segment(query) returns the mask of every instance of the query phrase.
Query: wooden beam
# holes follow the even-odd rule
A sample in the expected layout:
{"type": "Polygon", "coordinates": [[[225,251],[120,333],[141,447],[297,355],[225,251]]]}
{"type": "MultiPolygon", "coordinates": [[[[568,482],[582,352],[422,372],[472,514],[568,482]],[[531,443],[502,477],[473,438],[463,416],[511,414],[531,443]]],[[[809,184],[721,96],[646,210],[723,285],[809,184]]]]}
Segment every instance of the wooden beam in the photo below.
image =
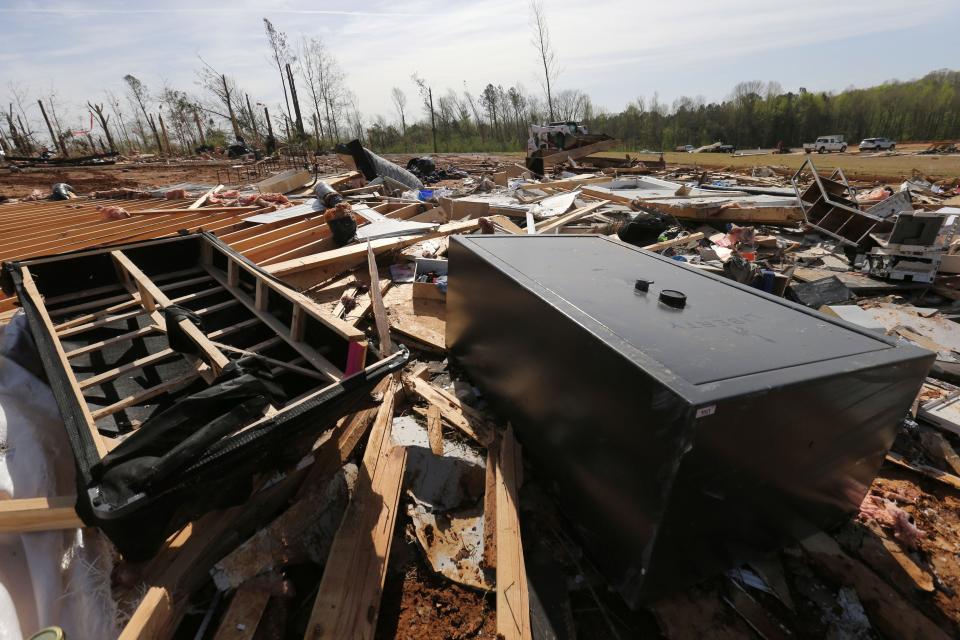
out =
{"type": "MultiPolygon", "coordinates": [[[[362,264],[366,256],[366,246],[362,244],[355,244],[266,266],[264,270],[277,277],[283,277],[293,274],[335,265],[344,269],[362,264]]],[[[478,219],[468,221],[449,223],[441,226],[433,231],[420,235],[378,239],[370,243],[375,254],[380,254],[409,246],[425,240],[461,233],[466,233],[478,229],[480,224],[478,219]]]]}
{"type": "Polygon", "coordinates": [[[549,220],[545,223],[541,223],[537,229],[537,234],[547,234],[559,229],[564,226],[579,219],[584,217],[599,208],[608,204],[605,200],[588,204],[568,213],[549,220]]]}
{"type": "MultiPolygon", "coordinates": [[[[653,252],[658,252],[668,248],[681,245],[685,245],[696,242],[704,238],[704,234],[700,232],[695,233],[648,245],[643,247],[643,249],[653,252]]],[[[615,233],[613,237],[617,237],[615,233]]]]}
{"type": "MultiPolygon", "coordinates": [[[[234,213],[238,215],[251,213],[261,211],[265,207],[255,206],[218,206],[214,207],[202,207],[201,212],[206,213],[234,213]]],[[[189,214],[197,214],[199,207],[197,208],[171,209],[148,209],[136,211],[129,211],[133,216],[144,215],[189,214]]]]}
{"type": "Polygon", "coordinates": [[[76,402],[91,434],[92,440],[98,454],[101,458],[107,454],[109,449],[105,440],[96,427],[95,420],[88,407],[65,352],[28,267],[23,266],[21,271],[23,280],[23,288],[37,310],[54,347],[59,363],[63,370],[76,402]]]}
{"type": "Polygon", "coordinates": [[[157,385],[145,389],[137,393],[129,395],[112,404],[95,411],[91,414],[93,419],[97,420],[167,392],[180,385],[191,381],[200,375],[199,371],[192,370],[173,378],[164,381],[157,385]]]}
{"type": "Polygon", "coordinates": [[[443,455],[442,417],[439,407],[432,403],[428,408],[427,413],[427,425],[428,437],[431,451],[436,455],[441,456],[443,455]]]}
{"type": "Polygon", "coordinates": [[[908,469],[939,481],[955,489],[960,490],[960,477],[924,464],[914,464],[909,462],[901,455],[891,451],[886,456],[886,460],[904,468],[908,469]]]}
{"type": "Polygon", "coordinates": [[[380,278],[373,250],[368,239],[367,246],[367,260],[370,283],[369,292],[371,306],[378,335],[380,351],[384,357],[390,354],[393,350],[392,342],[390,338],[390,324],[387,316],[387,312],[383,302],[381,290],[379,286],[380,278]]]}
{"type": "MultiPolygon", "coordinates": [[[[151,300],[165,309],[174,304],[159,287],[157,287],[121,250],[114,250],[109,253],[119,267],[131,277],[140,292],[142,302],[148,311],[153,311],[151,300]]],[[[187,319],[183,319],[178,322],[179,328],[193,341],[213,370],[216,377],[230,361],[209,339],[198,327],[187,319]]]]}
{"type": "Polygon", "coordinates": [[[528,588],[520,529],[516,471],[520,463],[516,443],[513,436],[512,427],[508,426],[499,454],[496,458],[496,556],[497,610],[496,621],[497,637],[506,640],[532,640],[528,588]]]}
{"type": "Polygon", "coordinates": [[[521,235],[526,232],[504,215],[494,215],[489,219],[509,233],[517,235],[521,235]]]}
{"type": "Polygon", "coordinates": [[[20,533],[81,528],[85,526],[75,511],[76,495],[45,498],[21,498],[0,500],[0,533],[20,533]]]}
{"type": "Polygon", "coordinates": [[[325,375],[333,382],[337,382],[344,377],[343,372],[321,355],[311,346],[306,343],[293,338],[289,327],[285,326],[282,322],[265,310],[258,309],[255,300],[250,299],[245,293],[238,288],[234,288],[229,286],[225,277],[211,267],[207,267],[208,273],[223,286],[229,290],[235,297],[242,304],[278,335],[282,338],[314,367],[325,375]]]}
{"type": "Polygon", "coordinates": [[[186,208],[189,210],[195,210],[201,207],[211,195],[217,193],[225,187],[221,184],[212,188],[206,192],[186,208]]]}
{"type": "Polygon", "coordinates": [[[305,640],[329,639],[334,640],[345,638],[372,640],[375,631],[393,535],[406,461],[406,448],[392,446],[390,435],[397,384],[393,380],[385,393],[373,425],[354,494],[332,544],[328,559],[306,631],[305,640]]]}
{"type": "Polygon", "coordinates": [[[494,427],[476,410],[463,403],[452,394],[420,378],[408,375],[403,377],[403,383],[406,390],[418,396],[428,403],[435,405],[440,409],[442,417],[449,423],[483,446],[488,446],[493,440],[495,436],[494,427]]]}
{"type": "Polygon", "coordinates": [[[240,586],[235,592],[218,628],[213,640],[252,640],[271,596],[270,592],[261,586],[248,582],[240,586]]]}
{"type": "Polygon", "coordinates": [[[611,139],[609,140],[604,140],[591,144],[571,149],[560,151],[542,159],[545,166],[583,158],[592,154],[610,149],[620,144],[620,140],[611,139]]]}
{"type": "Polygon", "coordinates": [[[886,638],[911,638],[927,640],[946,640],[950,637],[938,626],[901,597],[889,584],[858,561],[845,554],[836,541],[825,533],[821,532],[804,540],[799,544],[817,569],[829,579],[854,588],[872,624],[886,638]]]}

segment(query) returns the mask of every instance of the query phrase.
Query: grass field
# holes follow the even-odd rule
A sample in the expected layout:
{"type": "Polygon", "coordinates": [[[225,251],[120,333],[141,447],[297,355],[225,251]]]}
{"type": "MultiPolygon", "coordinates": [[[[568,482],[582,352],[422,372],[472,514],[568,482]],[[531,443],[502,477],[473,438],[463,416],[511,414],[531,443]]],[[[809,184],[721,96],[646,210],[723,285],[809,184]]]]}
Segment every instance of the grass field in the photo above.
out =
{"type": "MultiPolygon", "coordinates": [[[[667,164],[699,166],[712,169],[753,167],[766,165],[796,170],[806,158],[811,158],[819,171],[841,167],[848,178],[869,181],[899,182],[912,176],[914,169],[933,179],[960,178],[960,154],[939,156],[923,155],[903,155],[880,157],[861,156],[857,153],[837,154],[812,154],[808,156],[802,153],[779,155],[770,154],[766,155],[734,156],[723,154],[702,153],[696,154],[668,152],[663,154],[667,164]]],[[[625,152],[638,159],[657,159],[659,155],[625,152]]],[[[613,151],[597,154],[610,157],[623,157],[624,151],[613,151]]]]}

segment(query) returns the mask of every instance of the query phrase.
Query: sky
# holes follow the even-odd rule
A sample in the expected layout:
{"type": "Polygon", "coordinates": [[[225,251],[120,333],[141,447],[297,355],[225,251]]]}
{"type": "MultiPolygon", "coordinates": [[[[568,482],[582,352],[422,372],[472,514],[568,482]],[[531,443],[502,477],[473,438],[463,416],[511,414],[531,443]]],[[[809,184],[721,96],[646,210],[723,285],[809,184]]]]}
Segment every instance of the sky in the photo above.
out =
{"type": "MultiPolygon", "coordinates": [[[[433,86],[435,94],[467,86],[475,95],[488,83],[510,86],[519,83],[530,93],[541,92],[537,53],[533,46],[528,3],[523,0],[351,0],[299,1],[207,0],[151,2],[107,0],[93,2],[0,0],[0,98],[14,82],[34,100],[55,90],[59,100],[71,108],[73,125],[89,117],[82,105],[89,99],[102,102],[104,89],[123,93],[122,77],[130,72],[155,91],[165,84],[197,94],[196,70],[201,66],[198,56],[237,80],[253,99],[274,106],[283,101],[279,78],[270,56],[261,18],[267,17],[296,44],[304,37],[321,37],[338,59],[366,117],[380,115],[395,120],[389,92],[394,85],[404,89],[412,106],[418,104],[411,76],[415,72],[433,86]]],[[[737,82],[748,80],[777,81],[786,89],[832,90],[869,86],[893,79],[908,80],[941,68],[960,68],[956,36],[960,7],[958,0],[805,0],[801,2],[778,0],[542,0],[560,70],[556,88],[585,90],[598,106],[617,112],[642,95],[668,103],[683,95],[714,101],[725,99],[737,82]]]]}

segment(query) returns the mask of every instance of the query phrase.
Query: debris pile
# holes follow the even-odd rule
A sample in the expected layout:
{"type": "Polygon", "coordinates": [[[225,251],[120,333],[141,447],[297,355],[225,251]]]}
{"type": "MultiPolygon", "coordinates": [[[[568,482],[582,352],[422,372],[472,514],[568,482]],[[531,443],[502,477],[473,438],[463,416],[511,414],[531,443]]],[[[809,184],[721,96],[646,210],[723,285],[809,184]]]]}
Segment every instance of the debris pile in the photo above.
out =
{"type": "Polygon", "coordinates": [[[960,376],[958,183],[914,177],[896,184],[858,183],[805,162],[799,172],[772,165],[715,171],[595,153],[613,145],[581,131],[531,130],[531,154],[542,166],[480,156],[381,157],[355,140],[305,166],[224,172],[213,181],[65,190],[67,198],[0,203],[4,296],[0,301],[0,425],[4,448],[0,525],[18,551],[0,564],[0,590],[17,595],[13,611],[0,612],[24,636],[56,624],[71,637],[194,638],[881,637],[949,638],[960,634],[960,376]],[[39,571],[42,557],[72,559],[39,571]]]}

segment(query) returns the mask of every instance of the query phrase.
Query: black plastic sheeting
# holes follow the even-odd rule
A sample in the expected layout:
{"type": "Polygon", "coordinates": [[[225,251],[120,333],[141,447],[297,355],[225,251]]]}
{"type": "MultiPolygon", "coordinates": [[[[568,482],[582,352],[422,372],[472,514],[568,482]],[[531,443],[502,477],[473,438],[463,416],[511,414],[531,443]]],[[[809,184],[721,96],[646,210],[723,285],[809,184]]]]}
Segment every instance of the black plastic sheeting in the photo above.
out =
{"type": "Polygon", "coordinates": [[[552,482],[559,502],[593,560],[631,606],[681,588],[839,523],[856,513],[935,356],[781,299],[606,238],[582,236],[494,236],[451,237],[446,340],[452,355],[505,419],[509,419],[535,468],[552,482]],[[664,289],[684,294],[686,306],[674,309],[659,300],[664,289]],[[635,290],[640,278],[648,283],[648,291],[635,290]]]}
{"type": "Polygon", "coordinates": [[[379,156],[373,152],[363,147],[358,139],[345,144],[338,144],[335,149],[337,153],[344,153],[352,157],[357,168],[367,180],[372,180],[378,177],[388,177],[414,190],[421,190],[424,186],[420,179],[405,169],[379,156]]]}

